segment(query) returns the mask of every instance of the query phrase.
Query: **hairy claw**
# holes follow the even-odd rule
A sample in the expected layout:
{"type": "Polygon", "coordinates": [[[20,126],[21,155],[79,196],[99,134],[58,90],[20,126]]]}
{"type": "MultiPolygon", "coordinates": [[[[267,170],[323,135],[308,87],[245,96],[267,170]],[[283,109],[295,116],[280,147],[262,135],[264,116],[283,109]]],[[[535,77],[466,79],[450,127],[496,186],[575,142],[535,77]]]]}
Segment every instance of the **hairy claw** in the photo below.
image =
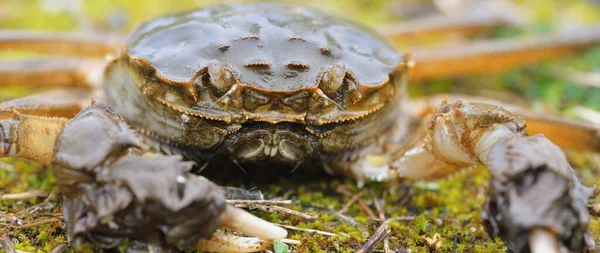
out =
{"type": "MultiPolygon", "coordinates": [[[[120,117],[104,105],[96,104],[77,115],[64,129],[57,141],[53,163],[54,174],[59,180],[61,188],[65,195],[64,213],[67,230],[70,236],[79,240],[90,240],[100,247],[109,248],[116,246],[124,239],[136,242],[132,246],[146,245],[159,252],[180,248],[187,248],[198,246],[200,239],[209,237],[221,226],[252,236],[257,236],[267,239],[281,239],[287,236],[286,231],[237,208],[227,205],[222,189],[203,177],[191,174],[192,162],[183,161],[181,156],[140,156],[136,155],[145,148],[136,133],[129,128],[120,117]]],[[[232,242],[240,243],[240,239],[232,242]]]]}
{"type": "Polygon", "coordinates": [[[482,215],[489,234],[502,238],[510,249],[515,252],[523,252],[531,246],[532,252],[546,252],[548,242],[556,244],[560,251],[583,252],[594,249],[595,245],[587,231],[589,216],[587,206],[588,200],[593,194],[593,189],[585,187],[580,183],[562,151],[542,135],[529,136],[531,137],[520,136],[506,139],[501,143],[493,148],[488,155],[488,166],[492,177],[490,186],[482,215]],[[537,248],[544,251],[532,251],[537,248]]]}
{"type": "Polygon", "coordinates": [[[500,107],[481,103],[470,103],[459,100],[455,103],[443,106],[432,118],[422,140],[394,158],[392,165],[402,178],[424,179],[441,177],[467,166],[479,163],[487,166],[492,177],[483,215],[490,235],[502,238],[511,251],[525,252],[531,249],[539,251],[540,240],[558,245],[562,253],[566,250],[582,252],[595,247],[587,231],[589,220],[587,204],[593,190],[582,185],[579,181],[561,149],[542,135],[527,136],[525,132],[525,122],[500,107]],[[538,229],[542,229],[541,235],[538,229]]]}

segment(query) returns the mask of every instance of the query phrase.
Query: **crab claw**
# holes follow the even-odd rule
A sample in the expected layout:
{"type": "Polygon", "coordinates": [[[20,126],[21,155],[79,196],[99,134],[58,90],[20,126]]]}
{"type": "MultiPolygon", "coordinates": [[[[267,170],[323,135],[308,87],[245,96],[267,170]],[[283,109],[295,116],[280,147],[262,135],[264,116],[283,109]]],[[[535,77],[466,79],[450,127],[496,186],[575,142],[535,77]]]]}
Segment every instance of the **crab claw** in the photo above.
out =
{"type": "MultiPolygon", "coordinates": [[[[177,155],[167,156],[160,155],[146,156],[138,156],[136,152],[142,152],[143,146],[135,133],[107,106],[96,104],[79,114],[64,128],[55,145],[55,152],[52,165],[54,176],[60,179],[60,186],[65,196],[63,211],[65,219],[66,229],[75,242],[90,241],[102,248],[114,248],[125,238],[134,243],[130,245],[132,249],[153,247],[155,252],[168,251],[177,248],[186,248],[196,245],[199,239],[210,237],[219,227],[224,226],[247,235],[264,238],[249,241],[254,242],[284,238],[288,235],[286,231],[237,208],[227,205],[225,195],[221,188],[203,177],[189,173],[194,164],[177,155]]],[[[248,250],[255,248],[252,244],[245,244],[248,250]]],[[[243,239],[231,240],[239,245],[243,239]]]]}
{"type": "Polygon", "coordinates": [[[482,217],[486,223],[489,234],[501,237],[513,252],[527,252],[528,247],[533,253],[552,252],[585,252],[596,247],[587,232],[589,217],[587,207],[588,201],[594,189],[585,187],[580,183],[562,151],[542,135],[533,136],[519,136],[507,139],[492,149],[488,155],[488,166],[492,177],[489,190],[482,217]]]}

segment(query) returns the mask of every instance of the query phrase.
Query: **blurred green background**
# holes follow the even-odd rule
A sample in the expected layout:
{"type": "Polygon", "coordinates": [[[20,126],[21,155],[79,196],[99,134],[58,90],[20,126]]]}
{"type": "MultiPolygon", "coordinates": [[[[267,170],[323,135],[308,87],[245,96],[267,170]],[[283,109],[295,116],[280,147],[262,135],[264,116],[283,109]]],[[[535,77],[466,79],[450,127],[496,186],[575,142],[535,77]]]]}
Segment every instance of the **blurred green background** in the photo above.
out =
{"type": "MultiPolygon", "coordinates": [[[[415,216],[413,221],[390,223],[390,245],[395,249],[416,252],[449,252],[455,249],[459,252],[504,252],[504,245],[497,239],[489,239],[485,234],[479,216],[480,205],[484,200],[488,176],[484,168],[475,168],[448,179],[434,182],[410,182],[402,191],[384,194],[386,213],[395,216],[415,216]],[[441,247],[437,248],[429,244],[425,238],[434,238],[436,233],[440,234],[441,247]]],[[[600,124],[600,46],[595,46],[581,54],[494,74],[478,74],[449,79],[418,82],[411,86],[410,94],[414,97],[444,92],[453,92],[486,96],[527,106],[537,111],[551,113],[600,124]],[[589,78],[583,81],[563,76],[561,70],[568,70],[589,78]]],[[[0,29],[79,31],[92,31],[124,34],[139,22],[172,12],[186,11],[208,5],[248,1],[187,0],[177,1],[161,0],[0,0],[0,29]]],[[[351,180],[337,179],[332,180],[317,180],[307,185],[297,185],[292,181],[273,182],[272,186],[262,189],[268,197],[287,196],[295,201],[294,209],[319,214],[319,220],[312,222],[304,222],[272,214],[256,213],[274,222],[335,232],[337,237],[311,236],[300,233],[294,234],[292,238],[301,240],[303,244],[295,249],[299,252],[351,252],[362,244],[379,224],[371,220],[355,205],[347,213],[357,224],[351,225],[343,222],[325,210],[338,210],[351,198],[336,193],[336,189],[343,187],[354,193],[359,191],[351,180]]],[[[600,1],[584,0],[517,0],[508,2],[515,6],[515,12],[503,13],[510,17],[524,15],[528,18],[517,25],[506,25],[468,36],[426,37],[397,45],[404,52],[412,48],[466,43],[471,40],[500,39],[544,34],[600,24],[600,1]]],[[[458,2],[467,7],[482,1],[470,0],[427,1],[423,0],[316,0],[312,1],[282,1],[307,5],[350,19],[357,20],[377,29],[398,22],[404,22],[444,12],[451,16],[454,8],[447,3],[458,2]]],[[[67,241],[64,230],[56,224],[43,225],[33,229],[20,231],[8,226],[19,220],[26,222],[38,219],[28,214],[32,207],[40,206],[44,198],[14,202],[0,199],[0,234],[8,234],[16,243],[17,249],[28,252],[46,252],[67,241]]],[[[0,194],[36,190],[51,191],[56,184],[55,180],[46,168],[22,161],[0,159],[0,194]]],[[[596,155],[569,154],[570,162],[575,164],[582,179],[588,185],[600,183],[600,158],[596,155]]],[[[20,87],[0,88],[0,101],[36,92],[20,87]]],[[[0,59],[11,59],[37,56],[26,52],[0,52],[0,59]]],[[[598,241],[600,233],[600,222],[594,217],[591,226],[593,238],[598,241]]],[[[46,206],[43,212],[60,214],[60,205],[46,206]]],[[[380,197],[386,190],[376,184],[371,190],[380,197]]],[[[76,250],[93,250],[88,244],[76,250]]],[[[49,202],[60,203],[60,197],[55,197],[49,202]]],[[[371,200],[366,194],[365,201],[371,200]]]]}

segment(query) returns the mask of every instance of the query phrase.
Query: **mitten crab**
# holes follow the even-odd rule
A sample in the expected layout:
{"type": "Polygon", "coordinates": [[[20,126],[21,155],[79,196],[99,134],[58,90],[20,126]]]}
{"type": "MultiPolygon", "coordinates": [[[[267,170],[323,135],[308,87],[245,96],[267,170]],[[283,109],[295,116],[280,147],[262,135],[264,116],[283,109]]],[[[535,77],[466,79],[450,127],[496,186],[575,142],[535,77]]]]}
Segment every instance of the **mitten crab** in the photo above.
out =
{"type": "MultiPolygon", "coordinates": [[[[504,108],[478,99],[469,102],[452,97],[411,103],[406,92],[407,79],[414,64],[409,54],[401,55],[374,32],[356,23],[303,7],[284,4],[242,4],[211,7],[192,12],[162,17],[142,24],[99,66],[73,66],[74,60],[52,62],[70,64],[50,78],[53,83],[68,83],[66,79],[88,84],[90,89],[73,88],[0,103],[0,156],[13,156],[51,165],[65,195],[64,214],[69,235],[78,240],[89,240],[102,247],[113,247],[126,238],[134,242],[131,247],[154,247],[154,251],[193,248],[209,251],[240,252],[264,249],[270,240],[286,238],[286,231],[227,204],[222,190],[196,173],[208,164],[290,164],[295,168],[305,163],[317,164],[329,173],[354,178],[360,186],[373,181],[398,181],[404,179],[437,179],[474,164],[485,164],[490,170],[492,181],[483,216],[491,234],[500,236],[510,249],[519,252],[567,249],[582,252],[594,247],[587,233],[588,216],[587,201],[593,192],[580,183],[561,150],[543,135],[527,135],[525,120],[509,111],[527,112],[515,107],[504,108]],[[260,239],[248,238],[216,231],[220,226],[260,239]]],[[[104,52],[104,45],[88,43],[95,38],[39,38],[19,33],[2,37],[4,45],[30,43],[33,50],[44,50],[49,43],[62,43],[64,52],[92,53],[104,52]]],[[[542,122],[570,127],[574,136],[598,139],[598,126],[539,116],[542,122]]],[[[13,67],[6,84],[38,80],[25,70],[62,67],[31,65],[13,67]]]]}

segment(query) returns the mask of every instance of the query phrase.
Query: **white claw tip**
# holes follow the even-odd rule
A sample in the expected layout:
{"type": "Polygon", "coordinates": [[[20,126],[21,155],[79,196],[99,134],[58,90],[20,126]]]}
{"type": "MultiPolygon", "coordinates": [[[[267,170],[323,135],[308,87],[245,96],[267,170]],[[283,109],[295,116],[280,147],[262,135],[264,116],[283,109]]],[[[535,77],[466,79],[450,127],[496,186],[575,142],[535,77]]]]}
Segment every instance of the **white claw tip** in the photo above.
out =
{"type": "Polygon", "coordinates": [[[220,231],[216,231],[210,238],[206,239],[202,239],[197,242],[195,249],[199,250],[202,252],[235,252],[237,253],[254,252],[265,250],[272,245],[272,241],[253,237],[242,237],[231,234],[227,234],[220,231]]]}
{"type": "Polygon", "coordinates": [[[530,232],[529,237],[529,242],[532,253],[559,253],[559,251],[556,236],[551,232],[545,229],[539,228],[535,228],[530,232]]]}
{"type": "Polygon", "coordinates": [[[247,212],[238,208],[232,206],[228,206],[224,214],[223,221],[224,226],[232,230],[246,235],[258,237],[263,239],[278,240],[283,239],[287,237],[287,231],[284,229],[274,225],[247,212]]]}

